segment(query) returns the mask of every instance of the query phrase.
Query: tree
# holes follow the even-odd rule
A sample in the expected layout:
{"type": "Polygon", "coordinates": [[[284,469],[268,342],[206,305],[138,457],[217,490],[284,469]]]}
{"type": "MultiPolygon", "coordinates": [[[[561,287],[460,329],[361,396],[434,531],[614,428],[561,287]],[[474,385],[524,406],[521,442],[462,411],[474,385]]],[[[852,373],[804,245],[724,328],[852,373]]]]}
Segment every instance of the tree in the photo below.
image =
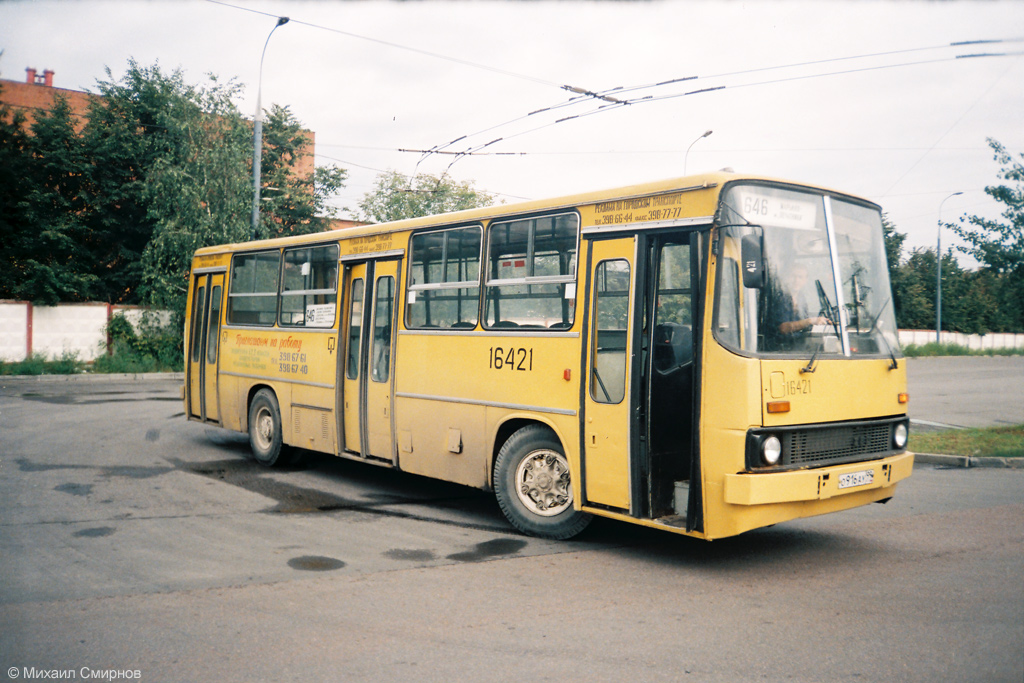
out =
{"type": "Polygon", "coordinates": [[[196,249],[209,245],[245,241],[250,234],[251,184],[246,170],[251,164],[251,133],[232,102],[241,89],[234,81],[223,85],[212,77],[206,89],[194,90],[177,106],[176,115],[165,119],[163,133],[176,142],[152,164],[146,179],[144,195],[148,217],[153,223],[153,233],[142,254],[140,295],[146,303],[183,315],[187,291],[188,275],[192,255],[196,249]]]}
{"type": "Polygon", "coordinates": [[[308,134],[286,106],[272,105],[264,130],[264,146],[261,168],[261,217],[258,237],[272,237],[321,231],[327,227],[327,222],[335,210],[326,203],[329,198],[344,186],[347,175],[345,170],[333,167],[318,167],[310,174],[302,176],[295,173],[295,164],[310,142],[308,134]]]}
{"type": "Polygon", "coordinates": [[[0,199],[0,233],[3,245],[0,281],[0,298],[28,299],[38,304],[50,305],[63,301],[87,301],[96,289],[97,278],[81,270],[81,263],[88,260],[81,219],[84,206],[82,199],[82,145],[74,128],[71,111],[66,99],[58,93],[51,110],[38,112],[34,124],[28,127],[23,116],[1,113],[0,140],[3,195],[0,199]]]}
{"type": "Polygon", "coordinates": [[[1024,330],[1024,163],[1024,152],[1014,158],[1001,143],[989,138],[988,143],[994,153],[994,158],[1002,167],[997,176],[1009,183],[985,187],[985,193],[1006,207],[1002,214],[1005,221],[997,221],[975,216],[965,216],[947,227],[957,233],[968,245],[957,248],[978,260],[989,276],[987,282],[992,288],[996,308],[1004,328],[1016,331],[1024,330]]]}
{"type": "Polygon", "coordinates": [[[395,171],[388,171],[377,176],[374,189],[365,194],[359,205],[363,219],[375,222],[387,222],[486,206],[494,203],[494,196],[485,192],[475,190],[472,181],[457,182],[443,176],[437,177],[427,174],[419,174],[414,177],[406,176],[395,171]]]}

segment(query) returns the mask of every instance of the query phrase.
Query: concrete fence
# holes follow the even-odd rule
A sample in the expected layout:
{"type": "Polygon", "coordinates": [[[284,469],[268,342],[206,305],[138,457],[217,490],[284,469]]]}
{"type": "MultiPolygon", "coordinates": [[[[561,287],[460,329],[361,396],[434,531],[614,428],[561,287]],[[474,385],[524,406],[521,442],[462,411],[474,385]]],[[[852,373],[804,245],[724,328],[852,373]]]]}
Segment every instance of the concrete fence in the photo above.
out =
{"type": "MultiPolygon", "coordinates": [[[[102,303],[60,304],[56,306],[35,306],[28,302],[0,300],[0,361],[20,361],[35,353],[54,360],[66,353],[75,354],[80,361],[92,361],[104,353],[107,346],[106,326],[113,315],[124,315],[137,329],[146,309],[135,306],[121,306],[102,303]]],[[[1024,333],[993,333],[985,335],[969,335],[951,332],[942,332],[941,343],[954,344],[978,350],[1008,348],[1024,349],[1024,333]]],[[[935,341],[935,330],[899,330],[900,345],[923,345],[935,341]]],[[[165,324],[170,316],[165,312],[158,312],[165,324]]]]}
{"type": "MultiPolygon", "coordinates": [[[[954,344],[974,350],[1002,349],[1007,348],[1024,349],[1024,333],[991,333],[983,335],[942,331],[940,337],[940,343],[945,344],[954,344]]],[[[936,330],[899,330],[899,341],[901,346],[914,345],[919,346],[936,342],[936,330]]]]}
{"type": "MultiPolygon", "coordinates": [[[[137,330],[146,309],[136,306],[125,306],[97,303],[59,304],[55,306],[35,306],[29,302],[0,300],[0,361],[21,361],[34,354],[55,360],[66,354],[74,354],[78,360],[92,361],[105,352],[109,342],[106,332],[107,324],[114,315],[124,315],[137,330]]],[[[169,319],[169,315],[161,312],[161,319],[165,322],[169,319]]]]}

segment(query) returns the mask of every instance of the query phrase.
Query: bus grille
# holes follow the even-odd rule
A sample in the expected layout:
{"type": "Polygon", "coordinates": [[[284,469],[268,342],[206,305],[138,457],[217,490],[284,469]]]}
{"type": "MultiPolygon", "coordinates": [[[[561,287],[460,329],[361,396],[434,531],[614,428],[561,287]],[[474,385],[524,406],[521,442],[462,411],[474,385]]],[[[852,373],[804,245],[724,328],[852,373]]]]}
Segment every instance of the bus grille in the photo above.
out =
{"type": "Polygon", "coordinates": [[[880,457],[890,451],[891,423],[841,426],[810,430],[795,430],[784,434],[783,452],[785,455],[783,464],[794,465],[821,464],[855,459],[859,456],[874,455],[880,457]]]}

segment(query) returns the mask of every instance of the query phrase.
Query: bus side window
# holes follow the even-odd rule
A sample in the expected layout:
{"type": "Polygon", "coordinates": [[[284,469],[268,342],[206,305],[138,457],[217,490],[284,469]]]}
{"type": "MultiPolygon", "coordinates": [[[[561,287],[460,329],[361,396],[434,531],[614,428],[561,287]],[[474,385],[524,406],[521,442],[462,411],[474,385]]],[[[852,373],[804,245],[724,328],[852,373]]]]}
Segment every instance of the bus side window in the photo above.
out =
{"type": "Polygon", "coordinates": [[[277,318],[278,286],[280,272],[280,251],[274,251],[233,255],[232,259],[231,278],[228,300],[228,323],[240,324],[272,326],[277,318]]]}
{"type": "Polygon", "coordinates": [[[741,348],[740,341],[740,318],[738,285],[739,281],[739,270],[737,262],[733,259],[728,257],[723,257],[720,262],[720,275],[715,325],[716,336],[723,343],[734,348],[741,348]]]}
{"type": "Polygon", "coordinates": [[[193,334],[191,343],[192,347],[192,362],[200,362],[202,345],[201,344],[203,331],[203,316],[205,312],[205,286],[199,286],[196,290],[194,298],[194,306],[192,317],[193,334]]]}
{"type": "Polygon", "coordinates": [[[216,362],[217,358],[217,353],[221,312],[221,285],[216,285],[212,290],[210,305],[210,313],[209,330],[207,340],[207,363],[212,364],[216,362]]]}
{"type": "Polygon", "coordinates": [[[591,396],[595,402],[617,404],[623,400],[625,391],[627,336],[629,317],[629,302],[630,264],[625,258],[600,262],[595,272],[594,321],[592,360],[591,396]]]}
{"type": "Polygon", "coordinates": [[[574,213],[490,224],[489,228],[485,312],[485,325],[492,329],[519,327],[538,329],[568,329],[573,325],[575,314],[577,256],[579,217],[574,213]]]}
{"type": "Polygon", "coordinates": [[[359,375],[360,341],[361,337],[363,294],[364,281],[361,277],[353,281],[351,299],[348,346],[347,375],[348,379],[357,379],[359,375]]]}
{"type": "Polygon", "coordinates": [[[376,382],[386,382],[389,378],[391,341],[392,335],[394,291],[394,278],[390,276],[378,278],[374,307],[374,326],[371,373],[371,379],[376,382]]]}
{"type": "Polygon", "coordinates": [[[482,230],[480,226],[467,227],[420,233],[413,236],[410,243],[410,270],[405,323],[407,328],[475,329],[478,320],[480,265],[482,230]]]}
{"type": "Polygon", "coordinates": [[[338,244],[285,250],[281,290],[281,308],[279,322],[281,326],[332,327],[335,321],[337,296],[338,244]]]}

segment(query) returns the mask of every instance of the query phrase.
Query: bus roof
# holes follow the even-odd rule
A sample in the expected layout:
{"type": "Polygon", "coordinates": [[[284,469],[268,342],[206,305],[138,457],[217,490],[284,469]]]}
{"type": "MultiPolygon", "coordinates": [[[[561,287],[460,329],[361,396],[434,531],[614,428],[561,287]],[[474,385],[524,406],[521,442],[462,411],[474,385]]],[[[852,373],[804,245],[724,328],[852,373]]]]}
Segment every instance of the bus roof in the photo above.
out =
{"type": "MultiPolygon", "coordinates": [[[[507,204],[496,204],[485,207],[383,223],[362,225],[315,233],[207,247],[196,250],[196,256],[202,255],[321,242],[333,239],[344,239],[417,229],[418,228],[476,222],[555,209],[586,205],[606,201],[685,190],[696,191],[720,188],[724,183],[739,180],[756,180],[791,184],[827,192],[834,192],[825,187],[764,176],[740,174],[729,171],[712,172],[552,198],[507,204]]],[[[850,194],[835,192],[846,196],[850,194]]]]}

